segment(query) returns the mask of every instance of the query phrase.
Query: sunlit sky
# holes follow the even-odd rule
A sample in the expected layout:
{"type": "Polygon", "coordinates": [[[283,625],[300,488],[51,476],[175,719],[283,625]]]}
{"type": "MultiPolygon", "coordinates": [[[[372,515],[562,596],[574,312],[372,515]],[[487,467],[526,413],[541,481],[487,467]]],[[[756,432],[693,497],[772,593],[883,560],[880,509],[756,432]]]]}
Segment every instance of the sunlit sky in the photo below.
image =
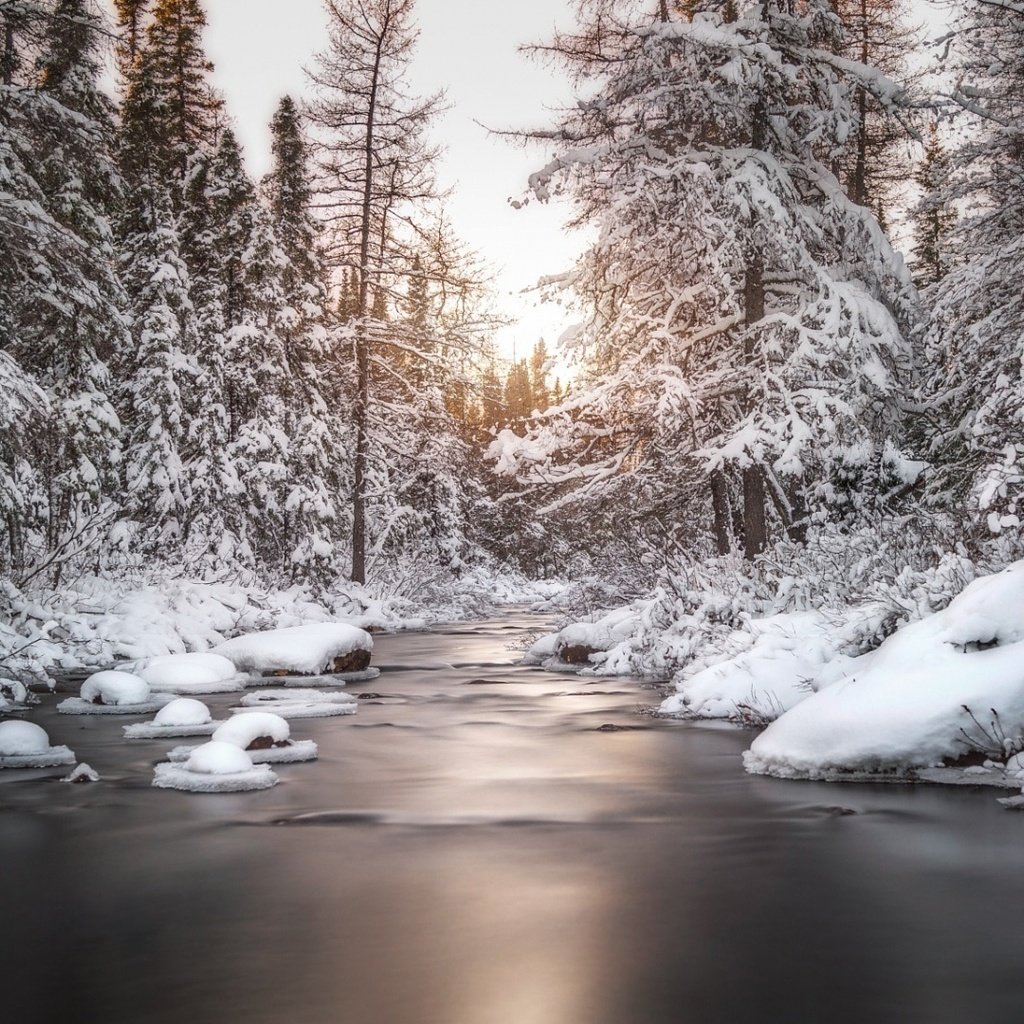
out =
{"type": "MultiPolygon", "coordinates": [[[[583,242],[563,231],[566,209],[534,203],[517,211],[507,201],[524,193],[527,176],[546,162],[550,154],[533,146],[527,150],[489,134],[478,122],[496,129],[545,125],[549,116],[545,109],[570,100],[569,87],[557,70],[544,67],[517,51],[520,44],[548,39],[555,24],[570,24],[567,0],[523,0],[494,4],[470,0],[419,0],[417,8],[421,31],[411,83],[422,94],[445,88],[451,108],[436,125],[435,140],[447,148],[439,171],[443,184],[455,188],[447,208],[457,234],[483,257],[496,273],[497,306],[501,314],[518,320],[518,326],[503,330],[498,340],[504,355],[524,354],[541,335],[553,343],[567,325],[564,311],[521,292],[542,276],[568,269],[583,242]]],[[[320,0],[207,0],[206,48],[216,67],[215,77],[245,150],[249,170],[257,177],[268,171],[270,159],[267,126],[281,95],[301,96],[309,92],[304,69],[326,42],[326,15],[320,0]]]]}

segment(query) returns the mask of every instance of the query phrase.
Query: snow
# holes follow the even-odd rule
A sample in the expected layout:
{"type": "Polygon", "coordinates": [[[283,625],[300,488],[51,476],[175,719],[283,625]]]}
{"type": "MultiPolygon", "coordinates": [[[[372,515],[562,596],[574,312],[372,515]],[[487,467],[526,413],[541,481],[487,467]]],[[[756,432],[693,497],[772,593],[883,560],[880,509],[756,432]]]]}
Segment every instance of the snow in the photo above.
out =
{"type": "Polygon", "coordinates": [[[208,735],[212,734],[222,723],[212,720],[210,711],[204,703],[193,698],[182,697],[173,700],[159,710],[151,722],[132,724],[124,727],[124,734],[127,739],[173,738],[208,735]]]}
{"type": "Polygon", "coordinates": [[[159,788],[167,788],[190,792],[213,793],[235,792],[266,789],[276,785],[278,778],[266,765],[256,765],[245,751],[230,743],[211,741],[190,750],[188,757],[184,764],[162,763],[155,766],[152,786],[159,788]]]}
{"type": "Polygon", "coordinates": [[[548,658],[553,658],[556,652],[558,640],[558,633],[554,633],[543,636],[533,643],[522,658],[522,665],[542,665],[548,658]]]}
{"type": "Polygon", "coordinates": [[[114,670],[105,670],[93,674],[83,683],[79,697],[69,698],[56,706],[61,714],[143,714],[155,712],[174,699],[169,694],[152,694],[145,680],[131,673],[114,670]]]}
{"type": "MultiPolygon", "coordinates": [[[[783,614],[750,621],[744,641],[749,642],[748,649],[712,665],[677,683],[677,694],[662,702],[660,712],[706,718],[723,718],[766,722],[775,718],[840,676],[843,669],[851,660],[841,652],[851,643],[850,630],[840,614],[809,611],[783,614]]],[[[863,617],[863,610],[854,617],[863,617]]]]}
{"type": "Polygon", "coordinates": [[[100,775],[85,762],[79,764],[66,776],[61,779],[62,782],[71,783],[91,783],[100,781],[100,775]]]}
{"type": "Polygon", "coordinates": [[[358,651],[372,651],[373,642],[369,632],[345,623],[315,623],[267,631],[234,638],[218,646],[214,652],[231,660],[239,670],[263,673],[283,672],[310,675],[324,673],[336,658],[358,651]]]}
{"type": "Polygon", "coordinates": [[[244,749],[248,748],[254,741],[264,737],[268,738],[274,743],[286,743],[290,736],[290,728],[286,720],[271,712],[252,711],[236,716],[221,725],[214,734],[213,740],[230,743],[244,749]]]}
{"type": "Polygon", "coordinates": [[[211,741],[194,748],[186,764],[186,768],[190,771],[198,773],[219,775],[232,774],[248,771],[253,765],[252,760],[246,752],[233,743],[211,741]]]}
{"type": "Polygon", "coordinates": [[[347,693],[324,692],[312,689],[270,689],[247,694],[241,699],[241,707],[231,709],[233,715],[241,715],[256,707],[266,709],[285,719],[331,717],[356,713],[358,709],[358,700],[347,693]]]}
{"type": "Polygon", "coordinates": [[[45,754],[50,748],[50,742],[46,731],[34,723],[19,721],[0,722],[0,756],[45,754]]]}
{"type": "Polygon", "coordinates": [[[12,720],[0,722],[0,768],[41,768],[73,764],[75,760],[74,753],[65,746],[51,746],[49,737],[45,730],[34,723],[12,720]]]}
{"type": "Polygon", "coordinates": [[[788,778],[836,778],[848,773],[901,773],[910,769],[935,767],[973,750],[991,751],[994,756],[1010,756],[1024,733],[1024,561],[1018,561],[1003,571],[971,582],[945,609],[899,629],[876,650],[849,660],[838,679],[786,712],[757,737],[743,759],[748,772],[788,778]]]}
{"type": "Polygon", "coordinates": [[[154,718],[153,724],[160,726],[191,726],[206,725],[211,723],[211,714],[208,707],[202,702],[192,698],[179,698],[172,701],[159,711],[154,718]]]}
{"type": "MultiPolygon", "coordinates": [[[[313,740],[301,740],[299,741],[288,741],[284,746],[276,746],[246,751],[254,764],[279,764],[308,762],[318,759],[318,746],[313,740]]],[[[186,762],[197,748],[190,746],[182,746],[171,749],[166,757],[170,763],[186,762]]]]}
{"type": "Polygon", "coordinates": [[[132,667],[136,674],[147,682],[153,691],[205,694],[236,691],[243,687],[246,678],[237,672],[235,665],[227,658],[209,651],[163,655],[136,662],[132,667]]]}
{"type": "Polygon", "coordinates": [[[136,705],[145,703],[150,699],[151,691],[148,683],[141,677],[128,672],[106,670],[94,673],[82,684],[80,696],[83,700],[106,705],[136,705]]]}
{"type": "MultiPolygon", "coordinates": [[[[279,777],[266,765],[252,765],[243,770],[234,772],[214,773],[195,771],[185,765],[165,763],[155,765],[152,787],[195,793],[230,793],[270,789],[278,783],[279,777]]],[[[230,748],[243,755],[237,748],[230,748]]]]}

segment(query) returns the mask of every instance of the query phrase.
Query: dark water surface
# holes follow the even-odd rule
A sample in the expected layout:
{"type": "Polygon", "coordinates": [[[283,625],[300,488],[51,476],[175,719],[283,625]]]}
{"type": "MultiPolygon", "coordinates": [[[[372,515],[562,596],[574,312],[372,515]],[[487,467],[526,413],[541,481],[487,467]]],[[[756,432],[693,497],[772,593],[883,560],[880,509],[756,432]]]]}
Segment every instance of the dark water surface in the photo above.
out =
{"type": "MultiPolygon", "coordinates": [[[[102,774],[100,785],[64,786],[38,773],[0,772],[0,1020],[14,1024],[693,1024],[1018,1021],[1024,1019],[1024,816],[1002,811],[990,793],[950,788],[806,784],[747,777],[738,760],[749,734],[636,715],[658,695],[631,680],[584,680],[516,666],[518,644],[538,620],[514,614],[473,628],[377,638],[380,679],[350,689],[382,696],[362,700],[356,717],[292,722],[293,735],[320,743],[318,763],[278,767],[283,782],[270,792],[234,795],[189,795],[149,789],[152,765],[175,741],[123,743],[120,719],[58,717],[52,699],[33,717],[102,774]]],[[[227,695],[208,699],[216,713],[233,703],[227,695]]]]}

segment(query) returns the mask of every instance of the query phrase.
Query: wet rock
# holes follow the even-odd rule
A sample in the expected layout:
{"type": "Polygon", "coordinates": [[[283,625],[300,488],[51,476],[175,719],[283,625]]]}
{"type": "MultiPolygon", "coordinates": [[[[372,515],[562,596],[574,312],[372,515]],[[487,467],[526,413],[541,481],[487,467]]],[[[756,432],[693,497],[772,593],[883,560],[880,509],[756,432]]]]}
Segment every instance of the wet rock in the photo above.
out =
{"type": "Polygon", "coordinates": [[[331,671],[335,673],[363,672],[369,667],[371,659],[371,651],[357,649],[335,658],[333,662],[331,671]]]}
{"type": "Polygon", "coordinates": [[[588,665],[591,655],[598,653],[597,650],[587,645],[579,644],[574,645],[563,645],[557,649],[556,656],[562,661],[567,664],[574,665],[588,665]]]}

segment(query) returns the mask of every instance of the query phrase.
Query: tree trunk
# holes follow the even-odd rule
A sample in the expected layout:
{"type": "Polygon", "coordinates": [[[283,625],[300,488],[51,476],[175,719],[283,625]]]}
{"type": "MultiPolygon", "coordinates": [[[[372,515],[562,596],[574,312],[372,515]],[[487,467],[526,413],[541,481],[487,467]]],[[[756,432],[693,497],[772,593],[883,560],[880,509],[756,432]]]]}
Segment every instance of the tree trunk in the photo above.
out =
{"type": "Polygon", "coordinates": [[[729,553],[732,547],[731,516],[732,512],[728,492],[728,487],[725,475],[721,470],[716,470],[710,474],[710,482],[714,520],[714,529],[717,548],[719,555],[725,555],[729,553]]]}
{"type": "Polygon", "coordinates": [[[366,536],[365,499],[368,440],[369,365],[366,324],[369,302],[369,250],[372,225],[372,202],[374,139],[377,95],[383,40],[383,36],[378,40],[368,105],[364,152],[363,200],[361,214],[359,283],[356,336],[355,340],[357,389],[354,412],[354,422],[356,435],[353,486],[352,565],[351,581],[361,584],[366,583],[366,536]]]}
{"type": "MultiPolygon", "coordinates": [[[[743,533],[745,558],[752,559],[764,551],[767,542],[764,483],[759,465],[751,464],[742,470],[743,498],[743,533]]],[[[756,339],[752,328],[765,317],[764,262],[756,237],[751,240],[746,263],[744,292],[745,310],[744,359],[748,369],[753,366],[757,352],[756,339]]],[[[766,146],[767,116],[763,99],[759,97],[753,112],[751,136],[751,145],[754,150],[764,150],[766,146]]],[[[753,400],[748,382],[745,404],[747,414],[752,410],[753,400]]]]}

